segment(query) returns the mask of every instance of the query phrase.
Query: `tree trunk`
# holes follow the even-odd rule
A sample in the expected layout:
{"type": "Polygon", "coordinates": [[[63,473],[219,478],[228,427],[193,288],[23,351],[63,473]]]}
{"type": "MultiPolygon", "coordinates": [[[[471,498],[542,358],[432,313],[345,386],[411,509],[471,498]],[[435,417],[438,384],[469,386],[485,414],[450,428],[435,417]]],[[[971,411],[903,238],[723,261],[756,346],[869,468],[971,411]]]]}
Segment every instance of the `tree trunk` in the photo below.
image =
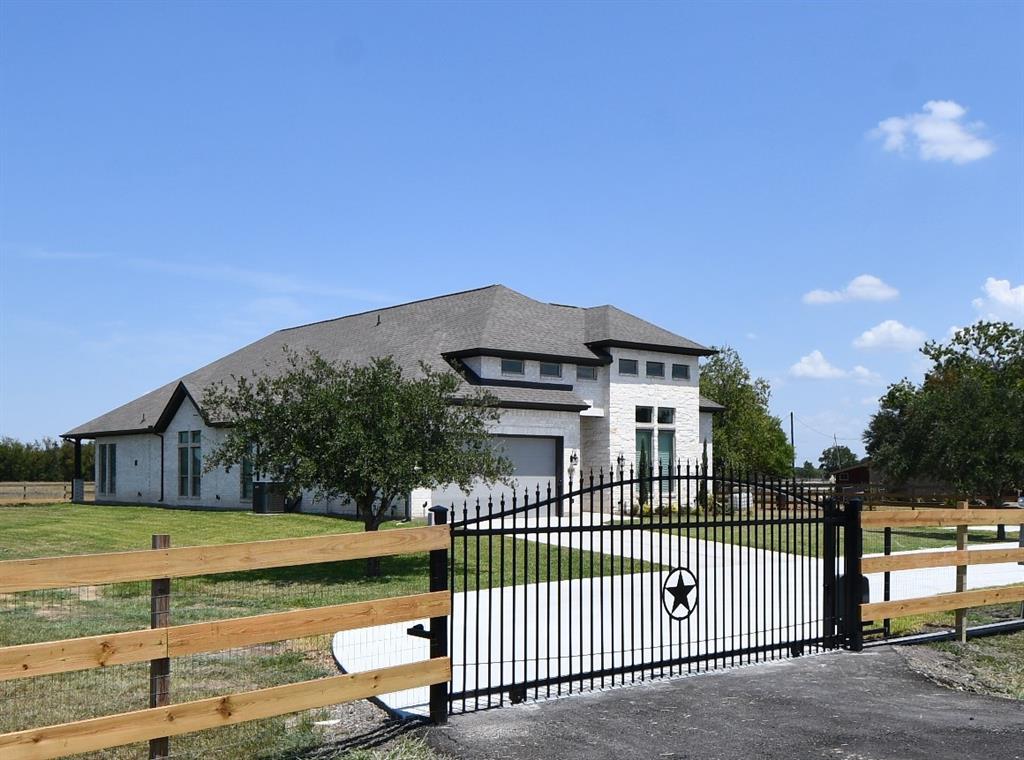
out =
{"type": "MultiPolygon", "coordinates": [[[[372,578],[380,577],[382,573],[380,557],[372,557],[366,559],[365,573],[365,577],[372,578]]],[[[368,518],[364,520],[364,530],[367,532],[376,532],[379,528],[379,522],[374,518],[368,518]]]]}
{"type": "MultiPolygon", "coordinates": [[[[999,541],[1006,541],[1006,526],[1002,524],[997,525],[996,540],[999,541]]],[[[997,508],[1001,506],[1001,498],[989,499],[990,506],[997,508]]]]}

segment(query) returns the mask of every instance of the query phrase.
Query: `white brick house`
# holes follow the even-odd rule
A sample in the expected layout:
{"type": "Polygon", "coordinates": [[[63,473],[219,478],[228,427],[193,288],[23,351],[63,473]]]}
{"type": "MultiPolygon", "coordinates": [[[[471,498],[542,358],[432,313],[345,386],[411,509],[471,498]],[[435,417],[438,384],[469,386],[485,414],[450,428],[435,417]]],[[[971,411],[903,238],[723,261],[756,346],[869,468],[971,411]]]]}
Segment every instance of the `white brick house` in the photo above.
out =
{"type": "MultiPolygon", "coordinates": [[[[722,407],[700,396],[698,359],[713,351],[611,306],[584,308],[542,303],[497,285],[279,331],[64,434],[71,440],[96,439],[97,502],[233,509],[251,509],[253,474],[241,466],[202,472],[202,452],[218,445],[225,431],[198,406],[208,384],[273,366],[283,358],[283,347],[318,350],[327,360],[360,362],[374,356],[392,355],[407,372],[416,372],[421,360],[436,368],[447,365],[463,377],[462,393],[481,385],[498,398],[502,419],[491,428],[496,442],[515,465],[516,492],[556,491],[587,473],[638,460],[640,446],[646,447],[655,466],[699,461],[704,440],[711,449],[712,414],[722,407]]],[[[442,488],[410,494],[400,511],[415,515],[433,502],[446,504],[467,498],[457,488],[442,488]]],[[[307,493],[299,508],[303,511],[351,512],[350,503],[318,503],[307,493]]],[[[479,486],[469,497],[510,492],[508,488],[479,486]]]]}

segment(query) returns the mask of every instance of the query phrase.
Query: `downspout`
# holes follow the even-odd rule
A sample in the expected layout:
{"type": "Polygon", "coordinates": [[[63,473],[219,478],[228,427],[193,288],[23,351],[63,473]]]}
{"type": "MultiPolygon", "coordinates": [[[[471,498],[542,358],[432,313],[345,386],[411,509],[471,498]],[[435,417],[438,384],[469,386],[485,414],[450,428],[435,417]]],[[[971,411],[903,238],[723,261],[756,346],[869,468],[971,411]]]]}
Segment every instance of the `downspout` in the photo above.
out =
{"type": "Polygon", "coordinates": [[[163,434],[154,432],[155,435],[160,439],[160,493],[159,502],[164,502],[164,461],[165,457],[164,446],[164,438],[163,434]]]}

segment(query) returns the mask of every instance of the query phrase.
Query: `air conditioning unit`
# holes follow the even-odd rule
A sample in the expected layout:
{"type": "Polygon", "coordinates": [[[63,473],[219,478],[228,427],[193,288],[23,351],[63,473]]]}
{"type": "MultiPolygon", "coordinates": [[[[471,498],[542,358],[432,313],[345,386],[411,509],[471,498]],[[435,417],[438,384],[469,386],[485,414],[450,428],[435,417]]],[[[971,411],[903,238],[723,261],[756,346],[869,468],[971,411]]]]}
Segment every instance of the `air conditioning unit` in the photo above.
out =
{"type": "Polygon", "coordinates": [[[265,482],[255,481],[253,485],[252,509],[254,513],[267,514],[285,513],[287,504],[285,484],[277,482],[265,482]]]}

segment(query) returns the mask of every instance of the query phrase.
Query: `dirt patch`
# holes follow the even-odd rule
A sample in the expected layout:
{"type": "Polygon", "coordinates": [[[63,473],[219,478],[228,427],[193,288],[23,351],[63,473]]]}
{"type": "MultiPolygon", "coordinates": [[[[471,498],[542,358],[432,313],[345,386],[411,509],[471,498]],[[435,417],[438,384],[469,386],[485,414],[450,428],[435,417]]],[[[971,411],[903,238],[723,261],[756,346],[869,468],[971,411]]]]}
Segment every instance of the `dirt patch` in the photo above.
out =
{"type": "Polygon", "coordinates": [[[1021,660],[1021,652],[1024,648],[1024,633],[1018,633],[972,640],[963,645],[955,642],[899,647],[898,651],[910,668],[935,683],[952,689],[1012,699],[1024,699],[1024,664],[1021,660]]]}
{"type": "MultiPolygon", "coordinates": [[[[361,750],[375,750],[385,757],[390,750],[400,749],[404,743],[419,736],[426,727],[425,722],[420,720],[402,721],[395,720],[382,710],[365,701],[358,701],[329,708],[329,716],[322,725],[325,730],[322,745],[301,755],[301,760],[333,760],[361,750]]],[[[435,756],[424,748],[422,757],[435,756]]]]}

